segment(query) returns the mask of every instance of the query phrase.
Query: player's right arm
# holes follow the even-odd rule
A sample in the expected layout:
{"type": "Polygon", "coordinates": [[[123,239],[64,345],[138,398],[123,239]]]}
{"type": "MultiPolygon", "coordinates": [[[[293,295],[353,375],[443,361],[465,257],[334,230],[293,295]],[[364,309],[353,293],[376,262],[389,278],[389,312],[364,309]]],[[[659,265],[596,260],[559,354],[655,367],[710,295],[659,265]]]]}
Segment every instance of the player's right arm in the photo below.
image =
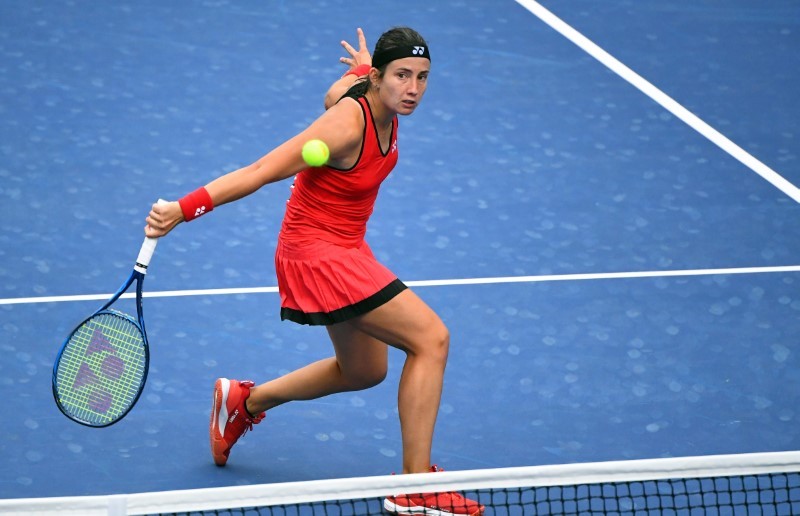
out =
{"type": "MultiPolygon", "coordinates": [[[[255,162],[218,178],[205,186],[214,207],[245,197],[267,184],[291,177],[308,166],[303,162],[301,153],[303,144],[312,139],[320,139],[328,145],[330,152],[329,164],[338,168],[348,168],[356,161],[360,149],[364,123],[360,107],[354,100],[338,101],[356,81],[368,79],[354,74],[347,74],[332,84],[325,96],[325,113],[301,133],[287,141],[255,162]]],[[[163,204],[154,204],[146,220],[145,235],[149,237],[159,237],[165,235],[185,219],[179,203],[174,201],[163,204]]],[[[358,50],[343,40],[341,45],[351,57],[342,57],[339,61],[350,66],[350,70],[371,65],[371,55],[367,47],[363,29],[357,28],[358,50]]]]}
{"type": "MultiPolygon", "coordinates": [[[[228,173],[208,183],[205,188],[211,199],[213,207],[232,202],[251,194],[264,186],[293,176],[308,167],[302,159],[302,147],[305,142],[314,139],[320,139],[328,145],[330,152],[329,164],[338,168],[349,168],[357,160],[360,150],[364,127],[363,115],[359,103],[352,99],[345,99],[324,113],[307,128],[251,164],[228,173]]],[[[149,237],[160,237],[165,235],[185,219],[180,204],[176,201],[163,204],[154,204],[146,220],[145,235],[149,237]]]]}
{"type": "Polygon", "coordinates": [[[330,152],[329,164],[338,168],[348,168],[356,159],[360,150],[363,131],[363,117],[360,106],[355,100],[349,99],[339,103],[324,113],[307,128],[282,144],[252,164],[225,175],[205,186],[216,206],[237,200],[256,191],[263,186],[291,177],[309,166],[302,160],[302,147],[308,140],[319,139],[326,143],[330,152]]]}

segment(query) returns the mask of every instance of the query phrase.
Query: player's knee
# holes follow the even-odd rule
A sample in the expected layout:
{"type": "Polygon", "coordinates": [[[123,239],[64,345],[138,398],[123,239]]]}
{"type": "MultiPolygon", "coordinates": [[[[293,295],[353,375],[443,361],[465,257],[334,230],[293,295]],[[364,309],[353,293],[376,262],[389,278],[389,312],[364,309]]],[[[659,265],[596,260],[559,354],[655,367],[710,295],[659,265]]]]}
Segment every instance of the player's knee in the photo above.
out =
{"type": "Polygon", "coordinates": [[[362,369],[358,371],[353,371],[346,375],[346,381],[348,390],[354,391],[367,389],[375,386],[381,383],[387,376],[388,364],[378,364],[370,367],[362,369]]]}
{"type": "Polygon", "coordinates": [[[364,374],[357,378],[351,380],[351,385],[353,390],[364,390],[375,386],[381,383],[386,378],[387,372],[385,368],[381,370],[374,370],[364,374]]]}
{"type": "Polygon", "coordinates": [[[365,377],[363,382],[364,388],[368,388],[373,387],[383,382],[387,375],[387,367],[385,366],[381,369],[376,369],[372,371],[365,377]]]}
{"type": "Polygon", "coordinates": [[[424,351],[430,358],[442,364],[442,367],[446,363],[449,351],[450,335],[448,328],[441,322],[430,329],[427,336],[424,351]]]}

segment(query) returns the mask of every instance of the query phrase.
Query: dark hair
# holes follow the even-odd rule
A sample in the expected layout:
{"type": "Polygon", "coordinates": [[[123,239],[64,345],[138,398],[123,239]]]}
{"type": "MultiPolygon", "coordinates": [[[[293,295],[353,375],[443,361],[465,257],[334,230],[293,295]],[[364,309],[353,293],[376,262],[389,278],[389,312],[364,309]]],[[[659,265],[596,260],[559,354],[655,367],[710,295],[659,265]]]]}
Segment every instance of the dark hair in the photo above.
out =
{"type": "MultiPolygon", "coordinates": [[[[397,47],[428,46],[423,37],[416,31],[408,27],[395,27],[383,33],[377,41],[372,55],[397,47]]],[[[351,87],[347,94],[357,96],[364,95],[371,88],[371,81],[367,79],[356,83],[353,87],[351,87]]],[[[381,78],[385,72],[388,62],[378,69],[381,78]]]]}

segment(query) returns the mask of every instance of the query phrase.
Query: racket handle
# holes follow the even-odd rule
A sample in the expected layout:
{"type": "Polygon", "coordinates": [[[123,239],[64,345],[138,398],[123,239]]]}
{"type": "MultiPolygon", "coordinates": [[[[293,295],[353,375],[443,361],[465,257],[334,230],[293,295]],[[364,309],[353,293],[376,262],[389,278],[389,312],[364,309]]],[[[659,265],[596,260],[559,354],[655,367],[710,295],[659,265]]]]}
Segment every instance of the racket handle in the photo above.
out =
{"type": "MultiPolygon", "coordinates": [[[[146,274],[148,266],[156,248],[158,242],[158,238],[145,237],[135,264],[134,269],[142,274],[146,274]]],[[[157,204],[165,204],[168,202],[160,198],[157,204]]]]}
{"type": "Polygon", "coordinates": [[[146,274],[148,266],[156,247],[158,239],[157,238],[145,237],[144,241],[138,255],[134,269],[142,274],[146,274]]]}

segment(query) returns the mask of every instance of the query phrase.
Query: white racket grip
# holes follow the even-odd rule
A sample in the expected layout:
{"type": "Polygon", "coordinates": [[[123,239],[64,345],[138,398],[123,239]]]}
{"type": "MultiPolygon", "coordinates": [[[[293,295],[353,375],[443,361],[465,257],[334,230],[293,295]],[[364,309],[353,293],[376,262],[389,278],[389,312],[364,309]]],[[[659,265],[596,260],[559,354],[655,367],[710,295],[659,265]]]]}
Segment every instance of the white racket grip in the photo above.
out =
{"type": "Polygon", "coordinates": [[[156,248],[158,239],[156,238],[145,237],[134,267],[135,270],[143,274],[146,274],[148,266],[156,248]]]}
{"type": "MultiPolygon", "coordinates": [[[[158,242],[158,238],[145,237],[135,264],[134,269],[142,274],[146,274],[148,266],[156,248],[158,242]]],[[[157,204],[164,204],[168,202],[160,198],[157,204]]]]}

